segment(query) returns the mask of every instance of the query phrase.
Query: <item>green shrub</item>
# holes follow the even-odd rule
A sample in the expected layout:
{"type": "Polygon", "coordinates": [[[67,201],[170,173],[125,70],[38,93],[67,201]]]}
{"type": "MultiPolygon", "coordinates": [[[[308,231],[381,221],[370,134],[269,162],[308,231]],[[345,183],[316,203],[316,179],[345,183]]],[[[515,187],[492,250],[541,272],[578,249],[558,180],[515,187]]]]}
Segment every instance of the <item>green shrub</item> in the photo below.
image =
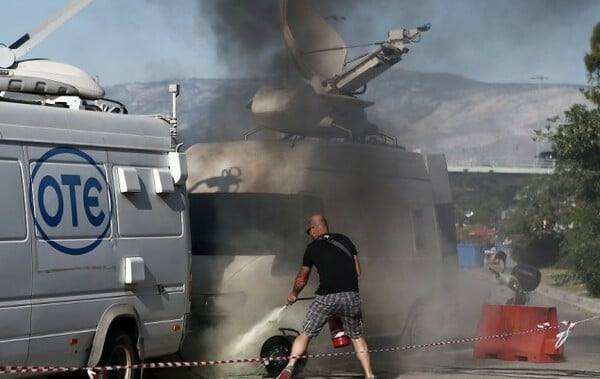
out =
{"type": "Polygon", "coordinates": [[[585,285],[591,296],[600,297],[600,243],[594,241],[582,245],[577,249],[576,253],[579,260],[577,267],[577,274],[585,285]]]}
{"type": "Polygon", "coordinates": [[[551,274],[550,277],[553,280],[554,284],[561,286],[580,280],[580,277],[575,273],[571,271],[568,271],[559,273],[553,274],[551,274]]]}
{"type": "Polygon", "coordinates": [[[561,237],[555,234],[548,234],[546,235],[537,236],[523,235],[513,237],[512,250],[512,258],[518,262],[524,263],[538,267],[547,267],[555,264],[558,258],[561,239],[561,237]]]}

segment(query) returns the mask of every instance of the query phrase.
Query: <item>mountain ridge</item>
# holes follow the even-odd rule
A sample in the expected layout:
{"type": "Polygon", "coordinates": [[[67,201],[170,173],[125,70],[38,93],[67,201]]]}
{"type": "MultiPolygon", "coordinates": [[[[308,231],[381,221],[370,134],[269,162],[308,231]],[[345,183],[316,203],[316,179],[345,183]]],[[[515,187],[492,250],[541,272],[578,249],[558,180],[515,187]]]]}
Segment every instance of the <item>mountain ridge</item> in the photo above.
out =
{"type": "MultiPolygon", "coordinates": [[[[376,102],[366,111],[369,121],[379,126],[383,132],[397,137],[399,143],[409,149],[420,149],[425,152],[444,153],[449,159],[458,160],[494,156],[500,159],[531,159],[540,148],[547,149],[547,143],[538,146],[533,140],[534,130],[544,126],[548,117],[560,116],[574,103],[587,103],[577,85],[529,83],[486,83],[448,73],[428,73],[392,68],[369,84],[367,92],[359,98],[376,102]]],[[[234,140],[240,140],[245,132],[255,128],[247,103],[262,85],[277,86],[277,77],[266,78],[212,79],[189,78],[176,81],[164,81],[148,83],[128,83],[106,87],[107,96],[125,103],[131,113],[144,114],[169,114],[171,110],[171,98],[167,91],[169,83],[178,82],[181,86],[177,109],[181,139],[188,146],[195,143],[234,140]]],[[[265,131],[252,136],[253,139],[280,138],[278,133],[265,131]]]]}

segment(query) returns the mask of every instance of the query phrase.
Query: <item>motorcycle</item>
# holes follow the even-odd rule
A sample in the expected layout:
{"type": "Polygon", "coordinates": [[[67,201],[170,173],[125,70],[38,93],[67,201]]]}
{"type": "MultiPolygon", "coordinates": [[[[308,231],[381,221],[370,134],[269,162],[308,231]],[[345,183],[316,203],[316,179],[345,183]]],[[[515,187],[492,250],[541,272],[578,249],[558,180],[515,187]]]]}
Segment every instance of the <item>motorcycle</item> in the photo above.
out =
{"type": "Polygon", "coordinates": [[[540,270],[532,266],[525,264],[518,264],[512,268],[508,275],[498,271],[490,267],[489,270],[495,275],[498,285],[493,289],[488,297],[488,303],[493,304],[503,304],[524,305],[529,303],[530,299],[529,293],[533,291],[539,286],[541,279],[541,274],[540,270]]]}

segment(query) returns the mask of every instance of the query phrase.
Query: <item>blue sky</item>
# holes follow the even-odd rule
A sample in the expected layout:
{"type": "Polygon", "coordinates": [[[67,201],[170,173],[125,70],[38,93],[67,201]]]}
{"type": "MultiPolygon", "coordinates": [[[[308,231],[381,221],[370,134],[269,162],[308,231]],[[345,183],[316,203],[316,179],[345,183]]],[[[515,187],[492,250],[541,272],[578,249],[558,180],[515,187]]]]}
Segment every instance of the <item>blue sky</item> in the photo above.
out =
{"type": "MultiPolygon", "coordinates": [[[[595,24],[600,21],[600,1],[592,0],[375,0],[346,3],[340,0],[333,6],[344,19],[338,21],[337,27],[348,44],[373,42],[384,40],[388,29],[415,26],[431,21],[432,29],[424,35],[421,42],[410,47],[411,51],[399,65],[407,69],[431,72],[448,72],[487,82],[532,82],[532,77],[542,75],[547,83],[585,84],[586,79],[582,58],[589,49],[589,38],[595,24]]],[[[254,55],[241,48],[236,56],[236,47],[244,37],[252,40],[256,33],[254,26],[268,22],[258,8],[268,0],[226,0],[242,11],[250,23],[240,39],[229,41],[215,32],[219,13],[211,9],[221,6],[225,0],[95,0],[22,58],[43,57],[75,65],[98,77],[103,86],[131,82],[147,82],[186,78],[218,78],[260,76],[266,74],[250,63],[254,55]],[[251,11],[253,3],[257,4],[256,12],[251,11]]],[[[68,0],[3,0],[3,21],[0,25],[0,42],[8,45],[43,21],[46,17],[66,4],[68,0]]],[[[233,16],[225,22],[236,22],[233,16]]]]}

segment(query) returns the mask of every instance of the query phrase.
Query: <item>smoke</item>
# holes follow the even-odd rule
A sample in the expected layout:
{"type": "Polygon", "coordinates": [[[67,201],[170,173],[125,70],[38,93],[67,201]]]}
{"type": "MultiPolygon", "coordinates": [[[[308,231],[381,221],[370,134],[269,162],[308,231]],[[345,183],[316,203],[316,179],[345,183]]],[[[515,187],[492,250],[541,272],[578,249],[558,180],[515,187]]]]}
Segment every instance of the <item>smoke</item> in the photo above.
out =
{"type": "MultiPolygon", "coordinates": [[[[263,342],[270,336],[279,334],[278,327],[299,328],[308,302],[288,307],[282,314],[281,323],[264,328],[234,354],[232,345],[242,340],[273,309],[281,306],[293,284],[307,239],[303,231],[308,216],[315,211],[325,211],[332,231],[346,234],[356,243],[363,268],[360,284],[367,341],[372,349],[388,346],[405,346],[460,337],[471,337],[475,330],[482,296],[471,290],[485,291],[481,284],[469,282],[458,289],[459,273],[450,253],[456,247],[443,245],[451,242],[437,235],[439,226],[453,231],[453,220],[434,214],[431,196],[432,186],[424,179],[427,174],[421,155],[387,147],[358,144],[299,141],[293,148],[283,141],[250,141],[218,144],[199,144],[188,150],[190,173],[188,185],[195,192],[190,196],[193,251],[207,254],[194,256],[194,288],[204,292],[225,294],[221,300],[232,299],[231,308],[220,317],[212,317],[213,327],[200,323],[202,331],[187,338],[190,353],[183,355],[187,359],[217,359],[257,357],[263,342]],[[195,249],[201,245],[193,242],[204,234],[214,238],[207,248],[195,249]],[[219,186],[215,179],[230,180],[234,175],[239,186],[219,186]],[[235,294],[244,294],[238,302],[235,294]],[[211,245],[216,253],[207,252],[211,245]],[[212,193],[218,187],[224,192],[212,193]],[[215,176],[226,171],[231,174],[215,176]]],[[[361,371],[354,356],[330,359],[309,359],[306,369],[329,374],[338,371],[361,371]]],[[[309,346],[309,353],[327,353],[333,350],[326,327],[309,346]]],[[[424,360],[452,365],[453,354],[447,350],[424,351],[424,360]]],[[[258,364],[221,366],[227,375],[259,370],[258,364]]],[[[393,359],[400,365],[417,362],[415,353],[402,353],[393,359]]],[[[314,269],[309,286],[303,291],[302,296],[311,296],[319,274],[314,269]]],[[[390,367],[390,362],[380,355],[373,354],[374,367],[390,367]]],[[[202,298],[194,297],[193,306],[198,307],[202,298]]],[[[430,163],[429,174],[433,176],[434,168],[430,163]]]]}
{"type": "Polygon", "coordinates": [[[283,305],[283,306],[276,308],[268,314],[263,319],[258,322],[238,339],[231,344],[232,346],[227,349],[234,357],[239,355],[247,348],[250,343],[254,343],[259,338],[263,337],[268,329],[272,328],[272,324],[278,324],[281,320],[283,311],[287,309],[287,305],[283,305]]]}
{"type": "MultiPolygon", "coordinates": [[[[358,246],[365,271],[360,283],[368,335],[389,337],[393,346],[441,340],[457,331],[449,327],[451,321],[461,320],[464,330],[474,330],[477,314],[472,310],[480,304],[470,290],[463,292],[463,298],[458,299],[457,267],[441,259],[433,201],[428,198],[433,190],[427,180],[428,173],[419,155],[379,146],[340,144],[335,148],[307,149],[305,154],[298,153],[304,143],[300,143],[283,158],[267,145],[263,151],[246,151],[241,145],[237,153],[223,151],[196,162],[204,174],[220,170],[210,170],[209,166],[241,167],[243,191],[257,193],[309,193],[323,200],[333,231],[348,234],[358,246]],[[252,170],[262,173],[253,178],[248,174],[252,170]],[[258,176],[269,177],[268,181],[256,180],[258,176]]],[[[470,0],[457,4],[430,0],[423,2],[346,2],[342,8],[339,2],[320,2],[318,8],[324,15],[330,10],[342,10],[343,14],[333,13],[331,20],[337,22],[348,44],[381,40],[388,28],[409,27],[431,22],[434,28],[424,36],[422,45],[414,49],[421,62],[458,63],[472,56],[473,70],[482,68],[489,71],[505,63],[486,58],[491,49],[505,48],[508,62],[514,49],[526,49],[532,36],[537,36],[541,5],[540,1],[495,3],[470,0]],[[479,33],[483,27],[494,33],[479,33]]],[[[206,328],[191,341],[200,345],[195,352],[209,353],[201,358],[227,358],[226,346],[232,339],[239,338],[285,297],[293,282],[293,275],[273,276],[274,258],[263,252],[245,259],[232,252],[230,256],[193,258],[197,267],[216,276],[212,279],[221,293],[247,293],[248,302],[235,304],[214,328],[206,328]]],[[[232,73],[262,75],[277,72],[283,46],[278,25],[277,2],[218,0],[198,3],[198,12],[208,19],[217,41],[219,59],[232,73]]],[[[243,357],[255,357],[262,341],[259,337],[243,351],[243,357]]],[[[287,255],[286,267],[298,267],[302,249],[295,249],[296,258],[287,255]]],[[[302,312],[295,308],[294,323],[286,318],[284,326],[298,327],[302,312]]],[[[215,101],[215,112],[245,112],[241,106],[224,109],[215,101]]],[[[290,223],[289,215],[279,215],[268,219],[281,224],[290,223]]],[[[544,23],[563,21],[543,11],[544,23]]],[[[382,346],[382,338],[369,341],[373,348],[382,346]]],[[[563,17],[568,20],[578,12],[571,8],[563,17]]],[[[256,233],[247,239],[267,239],[263,233],[256,233]]],[[[566,7],[566,2],[556,1],[557,8],[566,7]]],[[[445,356],[445,352],[438,352],[435,356],[445,356]]]]}
{"type": "MultiPolygon", "coordinates": [[[[269,337],[282,334],[277,328],[298,328],[305,309],[302,304],[291,307],[285,306],[285,300],[292,284],[291,276],[274,276],[271,272],[275,257],[267,252],[263,255],[251,256],[246,255],[194,256],[193,260],[195,296],[192,301],[192,319],[191,332],[187,333],[182,354],[186,360],[200,360],[258,358],[261,354],[262,345],[269,337]],[[206,313],[203,308],[208,305],[206,313]],[[206,296],[207,293],[215,296],[206,296]]],[[[226,377],[253,372],[260,374],[264,372],[260,363],[248,363],[213,366],[199,369],[199,373],[206,377],[226,377]]],[[[287,335],[296,335],[288,331],[287,335]]],[[[297,262],[289,262],[295,266],[297,262]]]]}
{"type": "MultiPolygon", "coordinates": [[[[433,29],[423,34],[421,43],[409,45],[410,51],[396,67],[421,71],[454,73],[485,81],[501,81],[530,82],[533,75],[544,75],[548,82],[572,82],[573,70],[579,69],[580,83],[586,80],[581,59],[588,46],[589,34],[579,35],[581,28],[573,30],[572,25],[586,23],[600,11],[600,3],[593,0],[570,1],[564,0],[535,0],[529,1],[509,0],[501,2],[469,0],[454,1],[428,0],[417,2],[409,0],[368,2],[353,0],[337,1],[336,0],[311,1],[313,5],[342,36],[348,45],[385,41],[387,31],[396,28],[410,28],[430,22],[433,29]],[[558,74],[549,74],[557,64],[563,67],[558,74]]],[[[200,0],[188,2],[186,6],[174,7],[155,0],[147,0],[164,10],[165,19],[177,19],[183,11],[196,14],[194,31],[198,41],[212,40],[212,51],[218,56],[218,67],[226,67],[228,77],[262,77],[235,90],[242,95],[233,97],[226,94],[227,84],[210,93],[214,99],[207,110],[192,120],[198,124],[182,131],[187,141],[221,141],[241,138],[242,134],[254,127],[250,113],[246,105],[256,91],[263,85],[280,86],[298,79],[290,62],[280,31],[279,0],[242,1],[228,0],[200,0]]],[[[377,94],[377,86],[384,83],[379,78],[370,83],[370,90],[366,97],[370,99],[377,94]]],[[[349,49],[348,58],[354,58],[372,48],[349,49]]],[[[379,120],[380,125],[395,125],[398,121],[379,120]]],[[[190,34],[190,30],[177,30],[178,34],[190,34]]],[[[189,49],[203,49],[198,45],[190,45],[189,49]]],[[[263,138],[263,131],[252,138],[263,138]]],[[[177,23],[168,23],[178,29],[177,23]]],[[[211,74],[203,72],[199,76],[211,74]]]]}
{"type": "MultiPolygon", "coordinates": [[[[373,2],[354,0],[318,0],[311,3],[343,37],[348,44],[370,43],[384,40],[389,29],[414,27],[429,22],[433,28],[423,36],[423,43],[414,46],[401,65],[405,68],[431,72],[450,72],[485,81],[528,81],[532,75],[546,74],[551,82],[575,83],[586,81],[582,61],[584,52],[588,49],[589,36],[600,12],[600,4],[595,0],[537,0],[523,1],[517,0],[495,1],[462,0],[449,2],[442,0],[384,0],[373,2]]],[[[230,0],[203,0],[189,1],[177,7],[154,0],[147,0],[159,7],[170,20],[182,12],[197,14],[195,31],[198,41],[214,40],[213,49],[218,58],[220,67],[227,67],[229,77],[253,77],[280,76],[286,65],[286,51],[280,31],[279,0],[240,1],[230,0]],[[213,36],[206,36],[209,29],[213,36]]],[[[350,57],[359,55],[360,49],[350,51],[350,57]]],[[[178,30],[178,34],[189,34],[190,30],[178,30]]],[[[170,27],[177,28],[177,23],[169,23],[170,27]]],[[[201,48],[198,43],[189,48],[201,48]]]]}
{"type": "MultiPolygon", "coordinates": [[[[280,5],[278,0],[239,1],[235,0],[221,0],[217,1],[203,1],[199,3],[200,14],[203,19],[207,19],[217,40],[217,53],[221,62],[229,68],[230,72],[236,76],[242,74],[262,77],[277,73],[281,75],[285,72],[289,63],[286,59],[287,51],[281,35],[280,22],[280,5]]],[[[318,8],[327,19],[334,20],[341,20],[345,18],[342,14],[354,8],[357,4],[344,5],[344,9],[340,12],[339,5],[332,2],[318,2],[318,8]]]]}
{"type": "Polygon", "coordinates": [[[340,32],[351,43],[369,42],[363,38],[383,38],[387,29],[415,27],[430,21],[432,29],[423,35],[422,43],[411,47],[411,51],[401,64],[405,68],[431,72],[449,72],[484,81],[503,81],[526,82],[534,74],[547,74],[552,82],[573,82],[573,72],[579,67],[582,74],[578,82],[585,81],[581,61],[592,27],[598,21],[596,16],[600,10],[600,3],[594,0],[572,1],[567,0],[491,1],[463,0],[459,1],[427,0],[418,2],[406,0],[395,1],[386,0],[373,3],[362,2],[350,12],[345,23],[340,23],[340,32]],[[574,32],[572,25],[590,24],[587,32],[581,28],[574,32]]]}
{"type": "Polygon", "coordinates": [[[217,1],[202,1],[198,3],[199,19],[207,20],[216,39],[216,46],[217,56],[221,64],[229,68],[229,72],[235,76],[243,76],[250,75],[267,76],[275,72],[281,72],[284,64],[284,49],[279,26],[279,10],[277,1],[267,0],[246,1],[226,0],[217,1]]]}

